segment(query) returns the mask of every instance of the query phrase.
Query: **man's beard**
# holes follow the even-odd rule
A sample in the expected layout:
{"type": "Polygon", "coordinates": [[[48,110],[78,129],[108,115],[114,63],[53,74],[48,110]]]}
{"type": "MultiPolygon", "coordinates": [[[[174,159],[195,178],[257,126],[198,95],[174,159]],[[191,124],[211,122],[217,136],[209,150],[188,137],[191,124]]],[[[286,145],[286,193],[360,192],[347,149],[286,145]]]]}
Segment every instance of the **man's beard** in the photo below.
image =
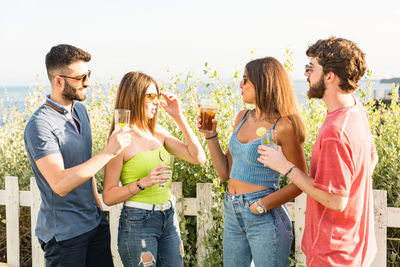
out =
{"type": "Polygon", "coordinates": [[[323,75],[321,75],[320,79],[317,83],[312,85],[310,83],[309,88],[308,92],[307,90],[307,95],[309,99],[314,98],[321,99],[323,96],[326,89],[324,82],[323,75]]]}
{"type": "Polygon", "coordinates": [[[82,94],[79,94],[79,93],[78,89],[73,87],[65,80],[65,85],[63,90],[62,95],[65,99],[72,101],[75,100],[82,101],[86,99],[86,95],[82,94]]]}

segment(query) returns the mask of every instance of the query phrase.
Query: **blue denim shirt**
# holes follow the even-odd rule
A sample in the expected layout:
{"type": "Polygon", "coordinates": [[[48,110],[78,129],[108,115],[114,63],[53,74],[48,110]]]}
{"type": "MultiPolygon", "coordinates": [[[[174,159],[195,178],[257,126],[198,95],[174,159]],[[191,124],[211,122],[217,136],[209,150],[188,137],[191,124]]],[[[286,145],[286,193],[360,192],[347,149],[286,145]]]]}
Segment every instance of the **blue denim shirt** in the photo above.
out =
{"type": "Polygon", "coordinates": [[[45,104],[40,107],[33,115],[28,122],[24,134],[24,140],[26,148],[41,196],[42,200],[37,220],[36,232],[36,236],[43,241],[47,242],[55,236],[56,241],[66,240],[87,232],[98,226],[101,220],[100,211],[95,201],[92,182],[92,178],[62,197],[53,191],[37,167],[36,161],[41,158],[53,154],[60,153],[64,162],[64,168],[67,169],[85,162],[91,158],[92,148],[92,141],[90,125],[88,114],[84,105],[79,102],[73,102],[72,114],[62,106],[54,102],[48,96],[45,104]],[[77,121],[79,127],[73,122],[72,117],[77,121]]]}

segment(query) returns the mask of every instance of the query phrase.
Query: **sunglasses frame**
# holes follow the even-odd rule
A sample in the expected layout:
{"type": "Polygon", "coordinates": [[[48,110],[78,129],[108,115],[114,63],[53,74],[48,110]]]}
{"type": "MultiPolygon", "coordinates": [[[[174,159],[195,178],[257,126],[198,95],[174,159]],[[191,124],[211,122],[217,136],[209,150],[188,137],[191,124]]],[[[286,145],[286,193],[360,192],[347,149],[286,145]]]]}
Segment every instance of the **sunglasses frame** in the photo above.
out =
{"type": "Polygon", "coordinates": [[[89,79],[91,75],[91,70],[87,70],[89,71],[87,73],[82,75],[79,77],[74,77],[63,75],[56,75],[63,78],[68,78],[73,79],[79,81],[81,81],[82,85],[88,80],[86,79],[89,79]]]}
{"type": "Polygon", "coordinates": [[[313,67],[312,65],[308,64],[306,64],[305,67],[305,72],[307,73],[313,71],[311,70],[322,68],[320,67],[313,67]]]}

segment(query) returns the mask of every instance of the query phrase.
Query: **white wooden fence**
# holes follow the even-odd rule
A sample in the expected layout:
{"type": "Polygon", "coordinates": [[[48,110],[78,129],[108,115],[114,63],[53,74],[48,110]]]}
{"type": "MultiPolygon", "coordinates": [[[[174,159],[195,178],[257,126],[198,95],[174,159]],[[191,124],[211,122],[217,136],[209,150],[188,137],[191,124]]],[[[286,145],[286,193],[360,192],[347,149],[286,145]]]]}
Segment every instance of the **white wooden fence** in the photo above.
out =
{"type": "MultiPolygon", "coordinates": [[[[17,177],[7,176],[5,180],[5,190],[0,190],[0,205],[6,205],[7,260],[14,267],[19,267],[20,258],[19,251],[19,206],[26,206],[31,207],[31,228],[33,234],[36,224],[36,220],[40,205],[41,200],[39,192],[34,178],[31,178],[31,191],[19,191],[18,182],[17,177]]],[[[210,211],[212,205],[211,184],[197,184],[197,198],[182,198],[182,183],[173,183],[172,188],[172,192],[175,196],[177,200],[176,207],[178,212],[182,212],[186,216],[197,216],[197,226],[198,266],[202,266],[203,260],[206,254],[206,250],[202,244],[208,229],[212,226],[210,211]],[[202,211],[200,216],[198,211],[202,211]]],[[[378,245],[378,252],[372,266],[377,267],[381,267],[386,266],[387,240],[387,227],[391,227],[400,228],[400,208],[387,207],[387,196],[386,191],[374,190],[375,233],[378,245]]],[[[304,218],[306,203],[306,199],[304,193],[296,198],[295,202],[286,204],[295,227],[295,240],[296,258],[300,265],[305,265],[305,259],[304,255],[301,251],[301,243],[304,227],[304,218]]],[[[122,266],[117,250],[117,235],[119,215],[121,210],[122,204],[109,207],[104,204],[104,210],[109,212],[111,235],[111,245],[115,266],[122,266]]],[[[45,266],[44,255],[34,234],[32,237],[32,267],[41,267],[45,266]]]]}

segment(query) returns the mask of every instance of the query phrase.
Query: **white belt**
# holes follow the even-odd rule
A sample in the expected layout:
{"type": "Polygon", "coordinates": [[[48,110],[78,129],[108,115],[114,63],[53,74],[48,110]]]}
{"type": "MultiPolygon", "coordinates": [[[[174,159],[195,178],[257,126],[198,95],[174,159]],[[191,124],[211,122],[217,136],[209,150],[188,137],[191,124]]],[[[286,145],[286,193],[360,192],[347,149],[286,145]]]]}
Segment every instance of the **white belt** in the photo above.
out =
{"type": "Polygon", "coordinates": [[[170,201],[157,205],[155,205],[144,203],[132,201],[125,201],[124,205],[129,207],[138,208],[146,210],[153,210],[154,208],[154,211],[164,211],[170,209],[172,206],[172,202],[170,201]]]}

